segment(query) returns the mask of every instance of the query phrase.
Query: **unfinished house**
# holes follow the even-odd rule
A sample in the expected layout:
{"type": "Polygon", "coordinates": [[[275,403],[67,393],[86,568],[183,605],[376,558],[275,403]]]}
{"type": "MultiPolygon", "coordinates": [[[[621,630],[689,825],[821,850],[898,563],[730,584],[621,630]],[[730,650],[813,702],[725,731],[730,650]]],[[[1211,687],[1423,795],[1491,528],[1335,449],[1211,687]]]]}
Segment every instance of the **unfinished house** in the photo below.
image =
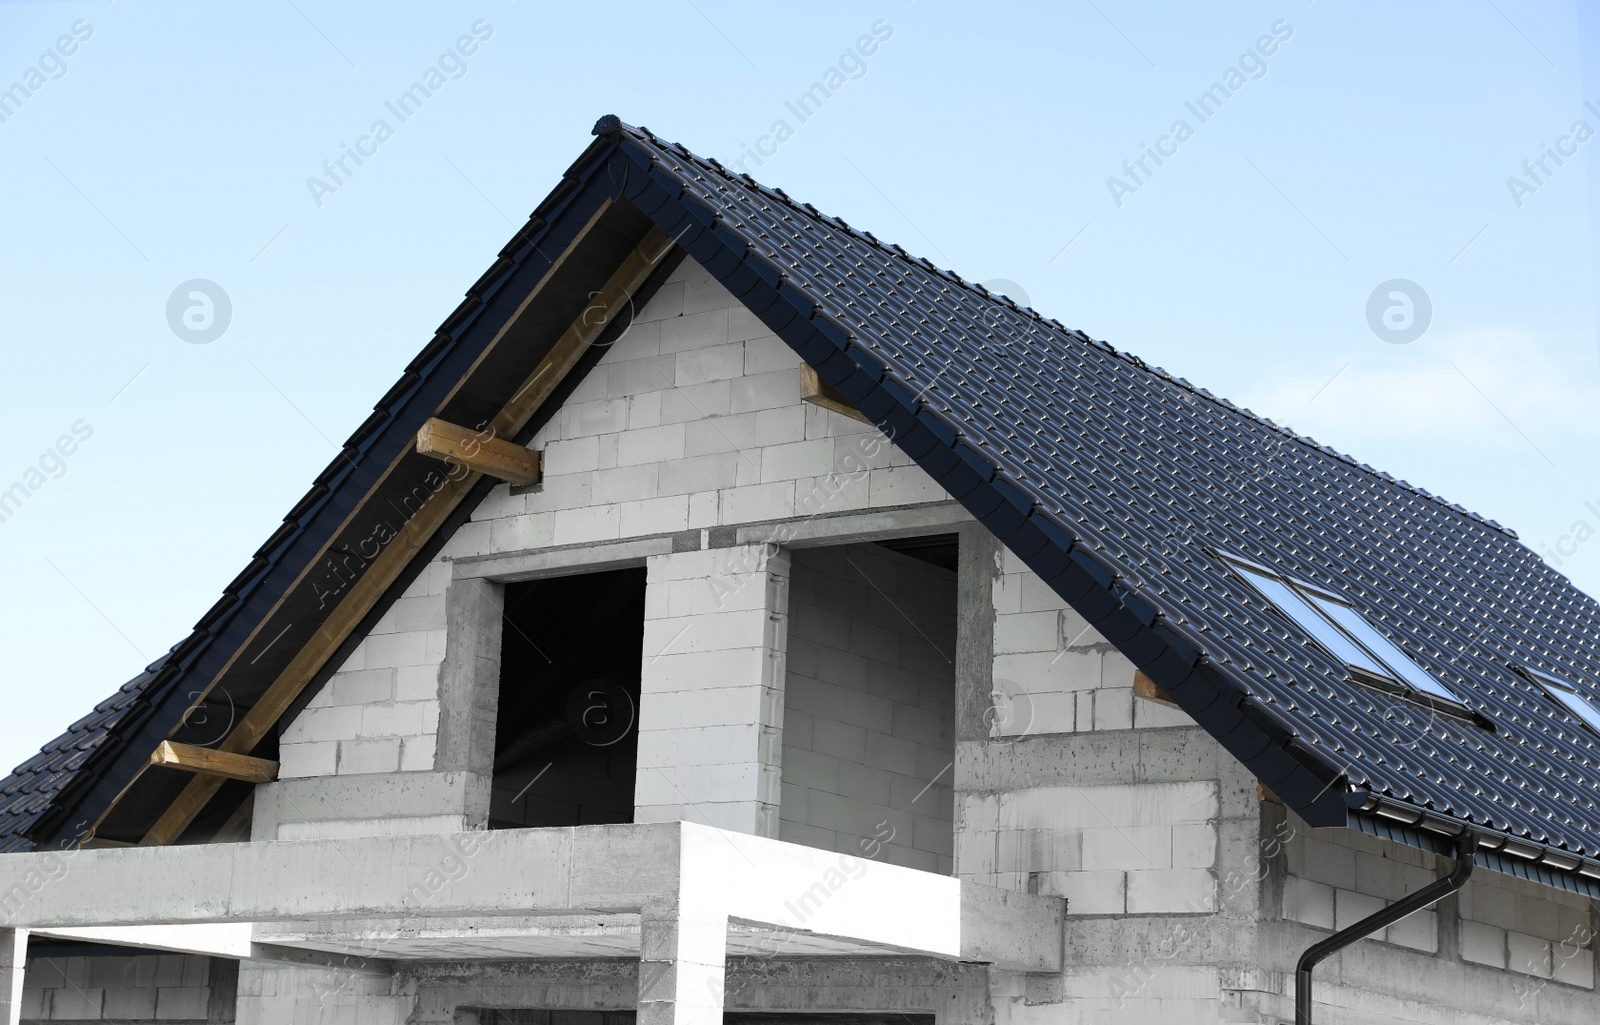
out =
{"type": "Polygon", "coordinates": [[[1600,863],[1600,608],[1497,524],[1291,432],[672,143],[606,116],[591,143],[189,636],[0,784],[0,1003],[8,1022],[648,1025],[1060,1025],[1115,1022],[1593,1022],[1600,863]]]}

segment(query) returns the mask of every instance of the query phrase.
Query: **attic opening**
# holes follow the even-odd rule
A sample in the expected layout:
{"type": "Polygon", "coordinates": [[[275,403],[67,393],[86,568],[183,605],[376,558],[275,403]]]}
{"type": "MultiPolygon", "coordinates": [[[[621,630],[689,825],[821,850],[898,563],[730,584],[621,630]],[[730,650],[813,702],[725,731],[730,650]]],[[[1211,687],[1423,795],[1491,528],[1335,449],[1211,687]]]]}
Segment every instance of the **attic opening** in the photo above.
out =
{"type": "Polygon", "coordinates": [[[505,589],[490,828],[519,828],[632,822],[633,816],[646,577],[643,567],[507,584],[505,589]]]}
{"type": "Polygon", "coordinates": [[[932,872],[952,873],[954,837],[953,794],[957,536],[943,535],[793,550],[791,558],[779,838],[785,841],[932,872]]]}

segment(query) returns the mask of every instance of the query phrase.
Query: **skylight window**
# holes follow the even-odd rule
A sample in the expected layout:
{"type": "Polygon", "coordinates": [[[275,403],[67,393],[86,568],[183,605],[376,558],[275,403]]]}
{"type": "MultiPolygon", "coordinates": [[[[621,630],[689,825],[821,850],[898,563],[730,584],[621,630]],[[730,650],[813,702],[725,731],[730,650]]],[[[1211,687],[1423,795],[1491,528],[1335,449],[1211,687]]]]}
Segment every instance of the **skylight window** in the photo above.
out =
{"type": "Polygon", "coordinates": [[[1320,610],[1349,635],[1378,658],[1404,682],[1417,690],[1451,701],[1458,701],[1455,696],[1349,606],[1313,596],[1312,599],[1320,610]]]}
{"type": "MultiPolygon", "coordinates": [[[[1407,689],[1457,705],[1461,701],[1369,623],[1352,607],[1310,588],[1254,567],[1234,563],[1233,568],[1269,601],[1328,651],[1359,675],[1400,685],[1407,689]]],[[[1600,731],[1600,717],[1593,724],[1600,731]]]]}
{"type": "Polygon", "coordinates": [[[1600,710],[1571,684],[1534,671],[1525,671],[1570,713],[1596,732],[1600,734],[1600,710]]]}

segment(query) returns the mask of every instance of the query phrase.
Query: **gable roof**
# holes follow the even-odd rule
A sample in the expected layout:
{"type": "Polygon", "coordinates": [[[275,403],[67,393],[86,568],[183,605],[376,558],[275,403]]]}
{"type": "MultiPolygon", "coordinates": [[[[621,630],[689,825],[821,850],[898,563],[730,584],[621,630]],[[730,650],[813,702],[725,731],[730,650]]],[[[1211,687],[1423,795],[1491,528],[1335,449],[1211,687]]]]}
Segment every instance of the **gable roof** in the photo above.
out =
{"type": "MultiPolygon", "coordinates": [[[[1275,425],[1080,332],[1073,331],[684,149],[607,116],[596,125],[594,142],[410,369],[351,443],[321,479],[321,501],[368,502],[377,465],[399,465],[420,421],[441,409],[522,300],[568,261],[593,280],[649,220],[704,266],[1274,792],[1314,825],[1350,825],[1434,850],[1468,823],[1485,833],[1487,865],[1600,897],[1600,816],[1594,781],[1600,743],[1518,672],[1519,666],[1566,678],[1600,702],[1600,607],[1496,524],[1275,425]],[[1343,597],[1465,703],[1480,721],[1431,712],[1348,681],[1344,666],[1311,642],[1225,565],[1222,552],[1271,567],[1343,597]],[[614,199],[612,245],[580,239],[576,220],[614,199]]],[[[182,720],[169,677],[195,675],[194,636],[0,785],[0,841],[12,847],[66,836],[66,818],[87,819],[129,785],[124,774],[182,720]],[[133,707],[149,708],[138,731],[128,728],[133,707]],[[123,758],[95,753],[121,744],[123,758]]],[[[196,634],[221,650],[264,632],[265,616],[218,630],[216,609],[196,634]]],[[[314,512],[285,522],[309,536],[330,531],[314,512]]],[[[304,578],[306,553],[264,570],[304,578]]],[[[222,613],[249,602],[236,580],[222,613]]]]}

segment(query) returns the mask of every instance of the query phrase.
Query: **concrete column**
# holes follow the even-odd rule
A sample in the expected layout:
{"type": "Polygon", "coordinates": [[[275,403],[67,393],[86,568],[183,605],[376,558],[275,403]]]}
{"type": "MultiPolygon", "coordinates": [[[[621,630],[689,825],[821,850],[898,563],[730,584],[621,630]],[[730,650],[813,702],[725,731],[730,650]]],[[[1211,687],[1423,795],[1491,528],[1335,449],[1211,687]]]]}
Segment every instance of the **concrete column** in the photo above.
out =
{"type": "Polygon", "coordinates": [[[957,592],[957,634],[955,660],[956,694],[956,741],[961,742],[987,742],[990,738],[990,717],[995,701],[992,694],[995,620],[994,581],[999,574],[1000,544],[984,526],[975,523],[964,526],[959,533],[957,592]]]}
{"type": "Polygon", "coordinates": [[[648,559],[635,818],[639,823],[684,820],[770,837],[778,834],[790,558],[774,545],[764,544],[670,554],[648,559]]]}
{"type": "MultiPolygon", "coordinates": [[[[504,595],[504,586],[480,579],[471,578],[452,581],[446,592],[447,615],[445,656],[439,672],[440,719],[434,770],[442,772],[463,771],[480,778],[485,792],[492,778],[499,686],[504,595]]],[[[484,822],[470,823],[468,828],[481,828],[486,822],[487,807],[484,822]]]]}
{"type": "Polygon", "coordinates": [[[19,1025],[21,1018],[24,978],[28,934],[26,930],[0,928],[0,1025],[19,1025]]]}
{"type": "Polygon", "coordinates": [[[727,915],[691,904],[675,904],[646,908],[641,914],[641,945],[637,1025],[721,1025],[723,1014],[727,915]]]}

